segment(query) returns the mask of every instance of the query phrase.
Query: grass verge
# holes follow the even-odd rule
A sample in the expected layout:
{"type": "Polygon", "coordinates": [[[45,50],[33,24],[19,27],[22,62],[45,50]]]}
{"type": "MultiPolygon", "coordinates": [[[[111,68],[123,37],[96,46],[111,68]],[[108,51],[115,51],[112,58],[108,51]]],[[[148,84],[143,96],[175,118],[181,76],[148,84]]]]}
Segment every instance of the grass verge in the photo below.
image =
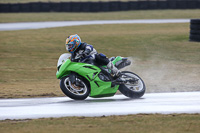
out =
{"type": "Polygon", "coordinates": [[[0,121],[0,127],[1,133],[27,133],[27,132],[31,133],[35,132],[42,133],[47,133],[45,132],[53,133],[57,132],[61,133],[68,132],[79,133],[77,132],[98,133],[123,133],[121,132],[130,133],[146,133],[144,132],[153,133],[182,133],[199,133],[200,115],[198,114],[173,114],[169,115],[153,114],[148,115],[146,114],[140,114],[138,115],[117,116],[87,117],[74,117],[56,118],[52,118],[32,120],[26,119],[28,120],[8,120],[0,121]]]}
{"type": "Polygon", "coordinates": [[[188,18],[186,19],[195,18],[199,18],[200,10],[198,9],[194,10],[149,10],[141,11],[143,10],[137,11],[131,11],[111,12],[91,13],[53,13],[55,12],[49,13],[0,13],[0,23],[15,22],[28,22],[47,21],[67,21],[90,20],[112,20],[131,19],[179,19],[188,18]]]}

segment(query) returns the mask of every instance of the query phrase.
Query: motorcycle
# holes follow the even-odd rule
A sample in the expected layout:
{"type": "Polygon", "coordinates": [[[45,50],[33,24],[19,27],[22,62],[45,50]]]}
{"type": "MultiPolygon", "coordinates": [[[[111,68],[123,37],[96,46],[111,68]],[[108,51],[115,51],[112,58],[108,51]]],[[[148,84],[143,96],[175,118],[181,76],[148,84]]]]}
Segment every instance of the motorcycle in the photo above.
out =
{"type": "MultiPolygon", "coordinates": [[[[128,71],[122,71],[119,77],[118,77],[111,75],[111,70],[110,70],[105,66],[99,66],[99,65],[95,63],[95,61],[88,58],[80,62],[71,62],[70,58],[71,54],[62,54],[59,59],[57,65],[57,71],[56,75],[57,79],[60,79],[60,87],[63,93],[67,96],[75,100],[83,100],[87,98],[89,96],[94,98],[114,96],[118,90],[124,95],[130,98],[139,98],[143,96],[145,92],[146,88],[144,83],[142,79],[136,74],[132,72],[128,71]]],[[[131,61],[126,58],[119,56],[115,57],[108,58],[119,70],[131,64],[131,61]]]]}

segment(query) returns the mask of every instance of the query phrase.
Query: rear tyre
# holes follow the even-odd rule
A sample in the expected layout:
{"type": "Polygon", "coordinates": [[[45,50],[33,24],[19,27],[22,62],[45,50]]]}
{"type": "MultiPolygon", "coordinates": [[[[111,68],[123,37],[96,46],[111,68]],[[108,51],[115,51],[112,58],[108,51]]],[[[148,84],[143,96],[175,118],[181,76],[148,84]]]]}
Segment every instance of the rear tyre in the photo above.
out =
{"type": "Polygon", "coordinates": [[[64,77],[63,77],[60,82],[60,87],[63,93],[67,96],[75,100],[83,100],[87,98],[89,96],[90,90],[89,85],[88,87],[87,83],[84,78],[80,77],[77,77],[76,81],[77,80],[80,82],[78,83],[82,85],[80,86],[75,85],[77,84],[72,84],[68,76],[64,77]]]}
{"type": "Polygon", "coordinates": [[[145,85],[143,81],[139,76],[134,73],[127,71],[123,71],[122,74],[126,76],[126,75],[133,78],[137,79],[137,80],[134,84],[132,83],[121,84],[119,87],[119,91],[126,96],[132,98],[139,98],[143,96],[146,90],[146,89],[145,85]]]}

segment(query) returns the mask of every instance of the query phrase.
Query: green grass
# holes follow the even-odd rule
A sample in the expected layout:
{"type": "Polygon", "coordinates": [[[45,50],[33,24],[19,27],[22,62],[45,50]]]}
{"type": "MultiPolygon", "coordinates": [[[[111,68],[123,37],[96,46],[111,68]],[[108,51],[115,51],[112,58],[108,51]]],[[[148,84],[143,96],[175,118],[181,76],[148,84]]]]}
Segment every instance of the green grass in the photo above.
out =
{"type": "MultiPolygon", "coordinates": [[[[68,35],[77,33],[81,36],[82,40],[94,46],[99,53],[104,53],[109,57],[118,55],[132,57],[140,60],[140,64],[134,65],[139,67],[133,68],[134,72],[141,72],[149,69],[149,65],[154,66],[160,64],[159,61],[164,62],[177,62],[174,64],[180,63],[186,65],[198,67],[200,64],[200,47],[199,43],[189,42],[189,24],[185,24],[131,24],[109,25],[76,26],[35,30],[9,31],[0,32],[0,51],[1,55],[0,58],[1,62],[0,69],[0,85],[1,83],[0,97],[4,98],[46,96],[63,96],[63,95],[59,88],[59,80],[55,78],[57,60],[61,53],[67,52],[65,48],[65,40],[68,35]],[[156,61],[156,64],[148,61],[156,61]]],[[[147,84],[150,77],[148,76],[142,75],[146,80],[147,84]]],[[[148,86],[150,91],[157,89],[154,87],[148,86]]],[[[191,78],[192,81],[197,81],[195,79],[191,78]]]]}
{"type": "Polygon", "coordinates": [[[45,132],[53,133],[57,132],[62,133],[67,132],[78,133],[82,132],[93,133],[123,133],[121,132],[130,133],[161,133],[159,132],[166,133],[198,133],[200,128],[199,126],[200,122],[200,114],[183,114],[163,115],[157,114],[147,115],[141,114],[139,115],[118,116],[98,117],[77,117],[55,118],[42,119],[32,120],[10,120],[0,121],[0,127],[1,133],[31,133],[35,132],[40,133],[47,133],[45,132]]]}
{"type": "Polygon", "coordinates": [[[91,13],[44,13],[0,13],[0,23],[13,22],[28,22],[47,21],[70,21],[75,20],[73,21],[84,20],[104,20],[133,19],[171,19],[188,18],[186,19],[195,18],[199,18],[200,10],[198,9],[196,10],[155,10],[135,11],[131,11],[115,12],[111,12],[91,13]]]}

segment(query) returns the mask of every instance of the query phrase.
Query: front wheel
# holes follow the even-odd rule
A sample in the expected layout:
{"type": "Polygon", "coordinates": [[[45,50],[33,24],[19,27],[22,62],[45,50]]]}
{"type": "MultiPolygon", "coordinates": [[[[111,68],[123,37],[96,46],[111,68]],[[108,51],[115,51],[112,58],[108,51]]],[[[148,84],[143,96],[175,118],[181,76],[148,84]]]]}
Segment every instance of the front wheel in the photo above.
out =
{"type": "Polygon", "coordinates": [[[67,76],[65,77],[63,77],[60,82],[60,87],[64,94],[69,97],[75,100],[83,100],[87,98],[90,92],[90,90],[86,82],[83,78],[79,77],[76,78],[78,79],[76,79],[79,84],[80,85],[72,84],[69,77],[67,76]]]}
{"type": "Polygon", "coordinates": [[[128,79],[132,78],[136,81],[133,83],[128,82],[124,84],[121,84],[119,87],[119,91],[126,96],[132,98],[139,98],[143,96],[145,92],[146,88],[144,83],[142,79],[137,75],[134,73],[127,71],[123,71],[122,74],[122,78],[128,79]]]}

